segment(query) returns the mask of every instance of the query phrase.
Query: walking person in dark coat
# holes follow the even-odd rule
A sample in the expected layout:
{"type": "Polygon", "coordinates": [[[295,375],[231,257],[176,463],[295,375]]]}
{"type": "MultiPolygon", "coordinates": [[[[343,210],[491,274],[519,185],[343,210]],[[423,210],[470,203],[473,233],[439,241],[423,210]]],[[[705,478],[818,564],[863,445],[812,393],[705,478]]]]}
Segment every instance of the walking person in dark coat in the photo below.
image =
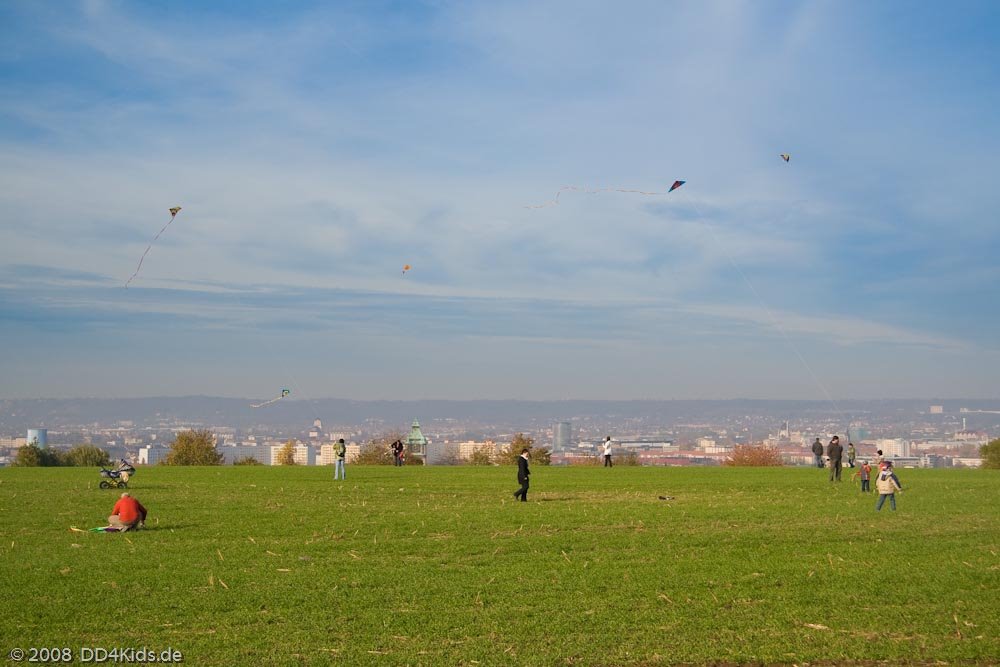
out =
{"type": "Polygon", "coordinates": [[[843,448],[840,444],[838,436],[833,436],[827,450],[827,455],[830,460],[830,481],[841,481],[843,448]]]}
{"type": "Polygon", "coordinates": [[[394,459],[394,466],[400,466],[404,465],[404,457],[403,459],[404,446],[401,441],[398,439],[392,443],[391,447],[394,459]]]}
{"type": "Polygon", "coordinates": [[[520,497],[521,502],[526,502],[527,493],[529,488],[529,479],[530,475],[529,464],[529,451],[526,447],[521,453],[517,460],[518,468],[517,478],[520,488],[513,494],[515,498],[520,497]]]}
{"type": "Polygon", "coordinates": [[[814,455],[814,462],[817,468],[824,468],[823,453],[823,446],[818,436],[812,446],[812,452],[814,455]]]}

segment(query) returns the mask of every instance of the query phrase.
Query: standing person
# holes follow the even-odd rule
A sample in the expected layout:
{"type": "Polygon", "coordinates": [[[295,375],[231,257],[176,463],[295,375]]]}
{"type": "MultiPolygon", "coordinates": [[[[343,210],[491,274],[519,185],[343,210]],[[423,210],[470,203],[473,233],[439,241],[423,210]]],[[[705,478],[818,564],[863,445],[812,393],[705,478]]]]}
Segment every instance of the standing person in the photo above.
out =
{"type": "Polygon", "coordinates": [[[862,461],[858,471],[852,476],[852,480],[856,477],[860,477],[861,485],[861,492],[864,493],[870,492],[870,483],[871,467],[867,461],[862,461]]]}
{"type": "Polygon", "coordinates": [[[847,451],[848,459],[848,466],[852,468],[856,467],[855,466],[856,454],[856,449],[853,443],[849,442],[847,451]]]}
{"type": "Polygon", "coordinates": [[[529,464],[529,450],[524,447],[517,461],[518,469],[517,478],[520,488],[513,494],[515,498],[520,497],[521,502],[526,502],[526,498],[529,486],[529,479],[530,475],[529,464]]]}
{"type": "Polygon", "coordinates": [[[876,507],[876,511],[880,511],[886,498],[888,497],[892,511],[896,511],[895,495],[896,491],[902,492],[901,485],[893,470],[891,461],[885,461],[883,469],[880,472],[876,481],[876,487],[880,495],[877,501],[876,507]]]}
{"type": "Polygon", "coordinates": [[[841,481],[843,447],[840,445],[839,436],[834,435],[827,449],[827,455],[830,460],[830,481],[841,481]]]}
{"type": "Polygon", "coordinates": [[[404,447],[401,441],[398,439],[392,443],[392,448],[394,459],[394,466],[403,466],[403,451],[404,447]]]}
{"type": "Polygon", "coordinates": [[[335,455],[335,471],[334,480],[340,479],[342,480],[346,480],[345,462],[346,458],[346,446],[345,441],[342,437],[335,445],[334,449],[335,455]]]}
{"type": "Polygon", "coordinates": [[[814,461],[817,468],[824,468],[823,453],[824,448],[819,438],[817,437],[812,445],[812,451],[814,455],[814,461]]]}
{"type": "Polygon", "coordinates": [[[884,460],[883,450],[879,449],[876,452],[875,460],[875,464],[880,472],[884,469],[885,458],[884,460]]]}
{"type": "Polygon", "coordinates": [[[114,506],[111,514],[108,518],[109,527],[110,526],[119,528],[122,533],[136,528],[143,528],[147,515],[147,510],[135,498],[131,497],[128,492],[124,492],[114,506]]]}
{"type": "Polygon", "coordinates": [[[604,467],[613,467],[612,458],[612,452],[611,437],[607,435],[604,444],[603,442],[604,450],[603,448],[604,460],[604,467]]]}

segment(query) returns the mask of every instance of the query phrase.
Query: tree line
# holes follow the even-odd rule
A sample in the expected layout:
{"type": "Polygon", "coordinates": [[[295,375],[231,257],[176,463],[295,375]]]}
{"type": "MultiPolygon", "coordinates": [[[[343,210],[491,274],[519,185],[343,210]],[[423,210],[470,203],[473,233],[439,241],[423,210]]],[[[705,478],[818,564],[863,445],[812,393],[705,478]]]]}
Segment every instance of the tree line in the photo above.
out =
{"type": "Polygon", "coordinates": [[[68,450],[60,450],[41,447],[33,443],[19,448],[12,465],[19,467],[41,467],[64,466],[87,467],[106,467],[110,465],[110,457],[106,451],[93,445],[83,444],[75,446],[68,450]]]}

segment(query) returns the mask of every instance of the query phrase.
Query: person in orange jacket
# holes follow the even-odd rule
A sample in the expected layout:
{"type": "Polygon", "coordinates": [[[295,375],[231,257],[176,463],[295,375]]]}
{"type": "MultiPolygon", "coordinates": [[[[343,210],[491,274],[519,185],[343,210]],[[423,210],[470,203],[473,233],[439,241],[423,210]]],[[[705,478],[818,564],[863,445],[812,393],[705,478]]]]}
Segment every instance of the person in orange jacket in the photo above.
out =
{"type": "Polygon", "coordinates": [[[861,483],[861,492],[866,493],[871,491],[870,482],[872,469],[870,465],[867,461],[862,461],[859,470],[852,476],[852,480],[856,477],[860,477],[861,483]]]}
{"type": "Polygon", "coordinates": [[[147,516],[147,509],[127,492],[124,492],[116,503],[113,508],[111,516],[108,517],[108,522],[110,526],[119,528],[121,532],[143,527],[147,516]]]}

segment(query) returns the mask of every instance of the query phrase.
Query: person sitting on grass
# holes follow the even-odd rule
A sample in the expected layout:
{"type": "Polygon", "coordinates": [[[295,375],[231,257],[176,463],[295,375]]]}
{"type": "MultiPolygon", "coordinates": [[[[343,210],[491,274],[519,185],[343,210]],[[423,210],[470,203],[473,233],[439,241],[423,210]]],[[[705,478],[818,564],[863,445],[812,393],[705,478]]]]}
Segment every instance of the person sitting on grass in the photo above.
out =
{"type": "Polygon", "coordinates": [[[135,498],[131,497],[129,493],[124,492],[114,506],[111,516],[108,517],[109,526],[118,528],[122,533],[137,528],[144,528],[144,524],[147,516],[147,510],[135,498]]]}

